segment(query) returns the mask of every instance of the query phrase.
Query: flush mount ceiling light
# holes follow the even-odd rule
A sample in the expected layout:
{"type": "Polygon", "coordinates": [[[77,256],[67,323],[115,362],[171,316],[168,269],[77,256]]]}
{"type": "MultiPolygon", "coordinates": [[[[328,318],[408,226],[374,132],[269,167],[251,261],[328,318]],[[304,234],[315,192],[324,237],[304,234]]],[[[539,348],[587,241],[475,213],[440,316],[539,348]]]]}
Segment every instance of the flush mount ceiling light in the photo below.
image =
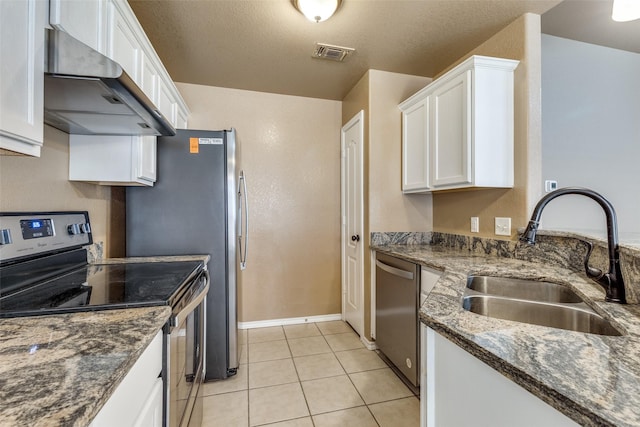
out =
{"type": "Polygon", "coordinates": [[[295,8],[311,21],[318,23],[326,20],[331,17],[340,6],[343,0],[291,0],[291,1],[295,8]]]}
{"type": "Polygon", "coordinates": [[[613,20],[619,22],[625,22],[640,19],[640,0],[613,0],[612,17],[613,20]]]}

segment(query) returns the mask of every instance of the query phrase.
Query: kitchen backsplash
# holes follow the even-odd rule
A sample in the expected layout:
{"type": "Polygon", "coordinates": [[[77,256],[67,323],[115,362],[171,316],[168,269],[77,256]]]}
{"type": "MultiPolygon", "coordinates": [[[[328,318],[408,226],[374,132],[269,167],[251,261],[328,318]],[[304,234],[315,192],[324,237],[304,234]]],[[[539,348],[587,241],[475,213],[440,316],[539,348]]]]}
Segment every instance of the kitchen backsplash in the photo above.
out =
{"type": "MultiPolygon", "coordinates": [[[[434,245],[448,247],[477,254],[516,259],[567,268],[578,273],[584,273],[584,261],[588,248],[588,242],[593,243],[593,251],[590,260],[590,265],[608,271],[608,254],[606,241],[581,236],[570,233],[539,231],[537,237],[535,246],[517,241],[493,239],[436,232],[371,232],[371,246],[402,245],[434,245]]],[[[627,290],[627,302],[632,303],[640,303],[640,248],[622,246],[620,250],[621,258],[621,266],[627,290]]]]}
{"type": "Polygon", "coordinates": [[[87,261],[90,263],[94,263],[104,258],[104,247],[103,242],[95,242],[95,243],[86,247],[87,251],[87,261]]]}

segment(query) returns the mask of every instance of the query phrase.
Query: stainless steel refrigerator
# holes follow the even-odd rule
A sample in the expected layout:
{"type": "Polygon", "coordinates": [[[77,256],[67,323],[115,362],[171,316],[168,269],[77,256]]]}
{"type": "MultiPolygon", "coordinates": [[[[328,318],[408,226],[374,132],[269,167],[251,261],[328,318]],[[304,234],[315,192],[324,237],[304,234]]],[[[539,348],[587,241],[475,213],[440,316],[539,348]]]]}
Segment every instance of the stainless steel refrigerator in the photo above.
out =
{"type": "Polygon", "coordinates": [[[237,324],[237,273],[244,266],[246,253],[246,189],[243,174],[236,171],[236,145],[235,130],[221,131],[178,130],[175,136],[157,138],[157,181],[153,187],[128,187],[126,191],[126,239],[127,256],[143,256],[209,254],[211,258],[208,264],[211,280],[206,306],[205,380],[221,379],[235,374],[238,367],[239,354],[237,324]]]}

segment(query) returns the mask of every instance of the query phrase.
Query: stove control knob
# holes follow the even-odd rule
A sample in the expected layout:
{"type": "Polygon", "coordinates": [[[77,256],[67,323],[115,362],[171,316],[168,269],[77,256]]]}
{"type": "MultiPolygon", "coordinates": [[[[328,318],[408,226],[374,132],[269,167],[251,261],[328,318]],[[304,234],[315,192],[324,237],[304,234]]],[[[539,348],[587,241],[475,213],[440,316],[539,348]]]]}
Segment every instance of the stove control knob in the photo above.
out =
{"type": "Polygon", "coordinates": [[[81,233],[80,226],[79,228],[79,224],[69,224],[67,228],[69,234],[72,235],[76,235],[81,233]]]}
{"type": "Polygon", "coordinates": [[[79,224],[81,234],[87,234],[91,232],[90,226],[89,223],[82,223],[84,224],[79,224]]]}
{"type": "Polygon", "coordinates": [[[0,245],[4,245],[11,244],[12,242],[11,234],[10,229],[1,229],[0,232],[0,245]]]}

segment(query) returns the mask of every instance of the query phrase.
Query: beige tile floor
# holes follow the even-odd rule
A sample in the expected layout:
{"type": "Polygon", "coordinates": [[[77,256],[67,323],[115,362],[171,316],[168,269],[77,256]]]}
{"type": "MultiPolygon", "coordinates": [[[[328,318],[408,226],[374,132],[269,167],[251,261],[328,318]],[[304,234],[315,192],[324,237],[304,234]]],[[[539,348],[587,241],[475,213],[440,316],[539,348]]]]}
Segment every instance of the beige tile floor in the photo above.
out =
{"type": "Polygon", "coordinates": [[[375,352],[367,350],[350,327],[340,321],[243,330],[241,336],[241,364],[236,376],[222,381],[205,383],[203,393],[204,414],[202,427],[245,427],[262,426],[285,427],[325,427],[338,426],[361,427],[417,427],[419,423],[419,401],[378,356],[375,352]]]}

